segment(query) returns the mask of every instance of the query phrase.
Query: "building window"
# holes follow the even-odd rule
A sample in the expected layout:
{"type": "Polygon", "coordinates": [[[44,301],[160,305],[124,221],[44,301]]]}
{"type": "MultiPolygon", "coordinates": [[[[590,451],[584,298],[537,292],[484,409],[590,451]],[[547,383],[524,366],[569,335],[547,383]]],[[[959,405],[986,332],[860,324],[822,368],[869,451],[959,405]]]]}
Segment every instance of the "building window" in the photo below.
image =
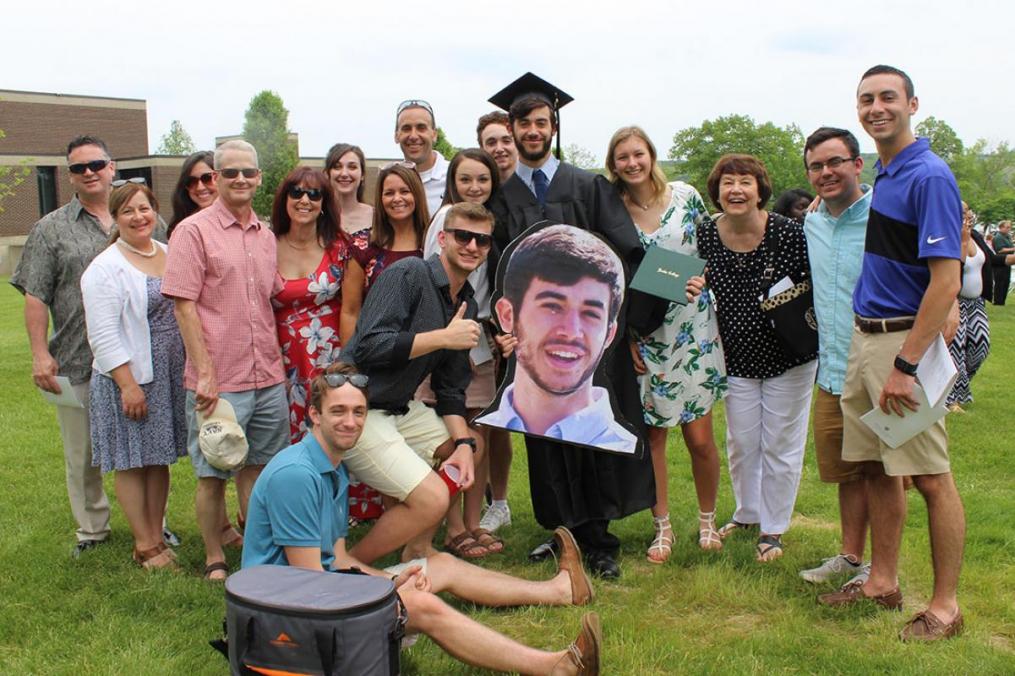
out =
{"type": "Polygon", "coordinates": [[[122,179],[126,179],[139,177],[144,178],[146,183],[149,188],[153,188],[152,183],[151,167],[139,167],[141,168],[119,169],[118,172],[118,178],[122,179]]]}
{"type": "Polygon", "coordinates": [[[40,217],[44,216],[57,208],[56,181],[56,168],[52,166],[36,166],[36,171],[38,191],[38,200],[40,212],[40,217]]]}

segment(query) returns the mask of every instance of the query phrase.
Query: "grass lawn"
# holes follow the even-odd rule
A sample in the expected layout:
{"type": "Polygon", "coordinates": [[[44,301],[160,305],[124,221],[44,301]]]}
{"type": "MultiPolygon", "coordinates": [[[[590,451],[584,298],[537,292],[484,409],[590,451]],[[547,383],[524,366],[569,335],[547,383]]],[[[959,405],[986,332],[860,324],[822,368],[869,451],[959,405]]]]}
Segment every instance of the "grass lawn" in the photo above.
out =
{"type": "MultiPolygon", "coordinates": [[[[1011,405],[1015,400],[1015,307],[990,308],[994,351],[973,384],[976,401],[967,414],[949,416],[953,468],[967,511],[968,537],[960,594],[967,632],[959,639],[928,646],[901,644],[895,636],[905,619],[928,599],[932,583],[925,510],[919,494],[912,492],[901,557],[901,580],[907,608],[903,615],[870,609],[828,610],[815,605],[817,589],[800,580],[797,571],[837,552],[837,509],[834,489],[818,481],[812,448],[808,452],[796,513],[783,559],[763,566],[755,563],[752,538],[735,538],[719,553],[705,554],[696,547],[696,505],[687,456],[677,435],[671,436],[671,499],[677,542],[669,564],[658,567],[645,563],[644,552],[652,533],[647,511],[613,526],[623,540],[621,580],[596,584],[605,637],[604,673],[637,675],[712,672],[933,673],[1015,674],[1015,500],[1011,405]]],[[[53,411],[32,387],[20,296],[4,282],[0,291],[0,421],[0,672],[15,674],[224,674],[227,663],[206,644],[219,633],[224,613],[223,590],[198,578],[204,559],[193,511],[194,476],[186,460],[174,466],[169,522],[184,541],[178,555],[188,574],[145,573],[130,561],[131,537],[121,511],[114,506],[111,543],[72,561],[73,526],[64,487],[62,449],[53,411]]],[[[463,604],[465,612],[515,638],[538,647],[560,650],[573,640],[582,608],[480,609],[463,604]]],[[[528,500],[524,452],[516,452],[511,501],[515,524],[506,531],[507,552],[486,564],[531,579],[551,576],[552,564],[528,565],[526,552],[545,535],[533,521],[528,500]]],[[[405,674],[469,674],[477,671],[450,660],[429,639],[422,640],[402,657],[405,674]]],[[[733,499],[725,469],[720,489],[719,519],[732,513],[733,499]]],[[[716,419],[717,436],[722,439],[722,411],[716,419]]],[[[114,498],[111,474],[105,486],[114,498]]]]}

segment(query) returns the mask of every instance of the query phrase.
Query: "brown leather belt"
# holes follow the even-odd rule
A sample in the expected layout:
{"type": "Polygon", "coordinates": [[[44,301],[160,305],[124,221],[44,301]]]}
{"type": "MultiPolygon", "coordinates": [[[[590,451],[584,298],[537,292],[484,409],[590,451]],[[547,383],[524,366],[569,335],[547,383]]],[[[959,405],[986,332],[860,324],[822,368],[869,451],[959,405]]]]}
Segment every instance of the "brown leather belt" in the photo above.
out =
{"type": "Polygon", "coordinates": [[[871,319],[855,316],[854,319],[855,326],[863,333],[887,333],[908,330],[912,328],[916,319],[912,317],[881,319],[871,319]]]}

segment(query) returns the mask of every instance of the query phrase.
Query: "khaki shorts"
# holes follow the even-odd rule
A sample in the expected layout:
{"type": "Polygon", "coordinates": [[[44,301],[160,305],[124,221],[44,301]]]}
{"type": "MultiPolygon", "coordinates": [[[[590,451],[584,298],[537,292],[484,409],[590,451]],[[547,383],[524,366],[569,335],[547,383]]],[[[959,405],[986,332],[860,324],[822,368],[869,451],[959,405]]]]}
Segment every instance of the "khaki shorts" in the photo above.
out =
{"type": "Polygon", "coordinates": [[[883,386],[893,369],[894,360],[910,331],[866,334],[854,329],[848,360],[846,378],[841,403],[843,418],[843,441],[842,460],[854,462],[873,461],[882,463],[888,476],[912,476],[949,473],[948,438],[943,418],[895,450],[884,444],[876,434],[858,418],[878,405],[883,386]]]}
{"type": "Polygon", "coordinates": [[[422,402],[414,400],[409,402],[407,414],[399,415],[376,409],[369,410],[361,437],[356,446],[344,455],[342,462],[359,480],[381,493],[403,502],[432,470],[435,450],[450,437],[443,420],[422,402]]]}
{"type": "Polygon", "coordinates": [[[812,417],[814,442],[819,475],[822,482],[839,484],[852,482],[862,478],[862,464],[847,462],[842,459],[843,426],[843,416],[840,404],[840,397],[817,388],[812,417]]]}

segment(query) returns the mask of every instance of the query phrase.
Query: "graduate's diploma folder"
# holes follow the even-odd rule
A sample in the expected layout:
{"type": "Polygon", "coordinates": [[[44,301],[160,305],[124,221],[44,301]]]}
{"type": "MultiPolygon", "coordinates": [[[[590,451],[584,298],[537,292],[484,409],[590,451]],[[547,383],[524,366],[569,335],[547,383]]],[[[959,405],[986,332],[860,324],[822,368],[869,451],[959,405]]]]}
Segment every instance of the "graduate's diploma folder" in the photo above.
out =
{"type": "Polygon", "coordinates": [[[631,283],[631,288],[683,305],[687,305],[686,285],[689,278],[703,273],[706,261],[696,257],[672,251],[652,244],[648,249],[631,283]]]}

